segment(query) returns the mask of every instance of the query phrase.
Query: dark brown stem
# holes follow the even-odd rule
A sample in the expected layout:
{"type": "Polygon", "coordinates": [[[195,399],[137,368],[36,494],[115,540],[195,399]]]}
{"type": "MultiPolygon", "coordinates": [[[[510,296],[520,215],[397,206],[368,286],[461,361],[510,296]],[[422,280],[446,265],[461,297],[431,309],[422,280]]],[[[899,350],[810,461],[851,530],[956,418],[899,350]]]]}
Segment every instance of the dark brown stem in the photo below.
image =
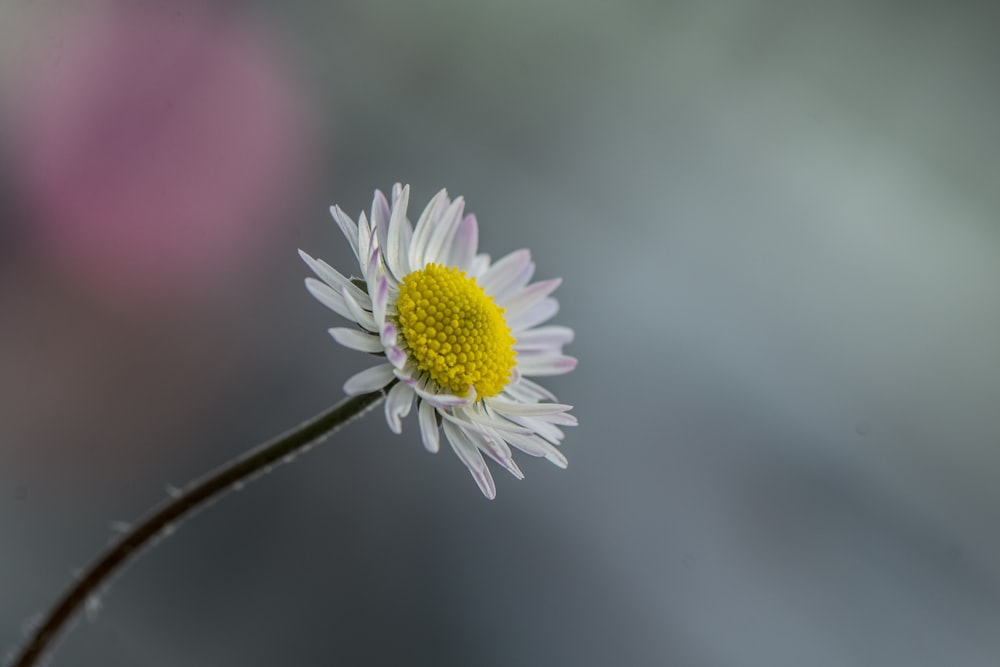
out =
{"type": "Polygon", "coordinates": [[[140,553],[157,535],[170,532],[175,523],[220,494],[305,447],[320,441],[333,433],[353,418],[360,415],[380,401],[386,395],[383,390],[346,399],[295,428],[225,464],[215,471],[191,483],[183,490],[154,508],[118,541],[96,560],[63,596],[35,630],[12,663],[10,667],[30,667],[36,664],[81,606],[114,574],[125,564],[140,553]]]}

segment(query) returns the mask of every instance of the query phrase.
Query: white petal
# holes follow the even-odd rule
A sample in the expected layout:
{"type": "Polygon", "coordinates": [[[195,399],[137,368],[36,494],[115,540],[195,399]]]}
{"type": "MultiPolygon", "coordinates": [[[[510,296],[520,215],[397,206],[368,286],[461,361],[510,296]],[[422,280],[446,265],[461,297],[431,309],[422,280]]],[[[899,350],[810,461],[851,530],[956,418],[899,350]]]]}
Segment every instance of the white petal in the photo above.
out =
{"type": "Polygon", "coordinates": [[[497,304],[503,307],[522,290],[525,288],[535,271],[535,263],[529,262],[519,273],[511,277],[510,281],[505,285],[500,286],[493,294],[497,304]]]}
{"type": "Polygon", "coordinates": [[[528,329],[532,328],[548,320],[558,312],[559,307],[556,299],[550,297],[544,299],[528,310],[515,317],[507,316],[506,319],[507,324],[514,332],[516,337],[519,332],[528,329]]]}
{"type": "Polygon", "coordinates": [[[504,439],[497,432],[487,429],[482,432],[465,431],[466,434],[480,450],[484,452],[518,479],[524,479],[524,475],[514,461],[510,450],[504,439]]]}
{"type": "Polygon", "coordinates": [[[493,458],[517,479],[522,480],[526,477],[523,472],[522,472],[513,458],[501,459],[494,457],[493,458]]]}
{"type": "Polygon", "coordinates": [[[358,225],[338,206],[331,206],[329,210],[333,218],[348,241],[356,257],[359,257],[358,237],[358,225]]]}
{"type": "Polygon", "coordinates": [[[408,360],[406,353],[399,346],[393,345],[386,348],[386,356],[396,369],[402,369],[408,360]]]}
{"type": "Polygon", "coordinates": [[[370,239],[370,247],[368,261],[365,270],[365,280],[370,290],[380,277],[385,274],[383,267],[383,261],[380,246],[376,234],[376,230],[373,230],[370,239]]]}
{"type": "Polygon", "coordinates": [[[457,197],[444,212],[436,224],[428,241],[424,256],[425,263],[446,263],[450,253],[450,249],[464,210],[464,201],[463,197],[457,197]]]}
{"type": "Polygon", "coordinates": [[[371,248],[373,236],[372,229],[364,211],[359,215],[358,222],[358,258],[360,267],[367,282],[367,267],[371,252],[371,248]]]}
{"type": "Polygon", "coordinates": [[[421,401],[418,411],[418,415],[422,438],[426,450],[432,453],[436,453],[439,449],[439,427],[437,423],[436,411],[432,405],[425,401],[421,401]]]}
{"type": "Polygon", "coordinates": [[[398,197],[394,199],[391,215],[388,225],[387,240],[383,248],[385,248],[385,260],[388,268],[398,281],[410,272],[408,254],[408,247],[411,241],[413,231],[406,216],[410,192],[409,185],[403,187],[398,197]]]}
{"type": "Polygon", "coordinates": [[[409,414],[414,396],[412,389],[403,383],[397,383],[390,390],[387,395],[385,403],[385,413],[387,422],[390,428],[394,433],[398,434],[402,432],[402,419],[409,414]]]}
{"type": "Polygon", "coordinates": [[[532,433],[532,430],[514,423],[499,415],[480,407],[482,403],[476,403],[464,410],[463,414],[468,420],[485,427],[490,427],[499,430],[517,432],[527,434],[532,433]]]}
{"type": "Polygon", "coordinates": [[[573,341],[575,336],[573,329],[562,326],[546,326],[519,332],[515,346],[518,351],[554,349],[558,350],[564,345],[573,341]]]}
{"type": "Polygon", "coordinates": [[[354,375],[345,382],[343,389],[345,393],[351,396],[363,394],[378,390],[384,387],[394,379],[393,368],[390,364],[381,364],[381,365],[369,368],[354,375]]]}
{"type": "Polygon", "coordinates": [[[578,426],[578,419],[572,414],[566,412],[549,415],[535,417],[534,419],[562,426],[578,426]]]}
{"type": "Polygon", "coordinates": [[[566,355],[553,354],[549,355],[527,356],[521,355],[517,356],[517,364],[523,374],[530,376],[551,376],[564,374],[573,370],[577,365],[577,359],[566,355]]]}
{"type": "Polygon", "coordinates": [[[463,270],[468,269],[475,256],[478,244],[478,226],[476,218],[472,213],[464,217],[457,228],[447,262],[448,265],[457,267],[463,270]]]}
{"type": "Polygon", "coordinates": [[[573,406],[564,404],[552,403],[523,403],[511,402],[493,398],[486,398],[486,402],[489,407],[502,414],[509,415],[537,416],[544,415],[548,415],[565,412],[571,410],[573,406]]]}
{"type": "Polygon", "coordinates": [[[469,470],[485,496],[490,499],[494,499],[496,495],[495,483],[489,470],[479,450],[461,428],[445,420],[443,427],[448,440],[455,452],[469,470]]]}
{"type": "Polygon", "coordinates": [[[342,292],[341,295],[349,312],[351,313],[351,318],[368,331],[375,332],[379,330],[375,323],[372,313],[362,308],[360,304],[352,297],[350,292],[342,292]]]}
{"type": "Polygon", "coordinates": [[[412,388],[416,388],[419,383],[418,377],[421,372],[411,360],[407,360],[404,365],[396,370],[395,374],[397,378],[406,383],[412,388]]]}
{"type": "Polygon", "coordinates": [[[557,278],[534,283],[497,303],[505,309],[505,318],[514,319],[540,302],[555,290],[562,282],[561,278],[557,278]]]}
{"type": "Polygon", "coordinates": [[[479,254],[473,259],[468,268],[467,272],[470,277],[476,277],[479,279],[490,269],[490,254],[479,254]]]}
{"type": "Polygon", "coordinates": [[[559,450],[552,446],[545,455],[545,459],[562,469],[566,469],[568,466],[568,460],[559,450]]]}
{"type": "Polygon", "coordinates": [[[429,402],[439,408],[449,408],[463,406],[470,404],[475,398],[475,392],[470,390],[464,398],[447,392],[437,393],[428,389],[429,381],[425,379],[414,386],[414,389],[421,398],[429,402]]]}
{"type": "Polygon", "coordinates": [[[391,213],[389,205],[384,195],[380,190],[376,190],[374,194],[371,210],[371,220],[372,228],[377,231],[377,238],[380,247],[384,249],[388,248],[388,234],[390,217],[391,213]]]}
{"type": "Polygon", "coordinates": [[[398,340],[398,331],[396,325],[390,321],[386,321],[381,327],[380,333],[380,337],[382,344],[388,347],[391,346],[395,346],[398,340]]]}
{"type": "Polygon", "coordinates": [[[548,454],[548,449],[551,445],[535,434],[521,435],[523,434],[514,434],[506,438],[508,443],[526,454],[540,458],[544,458],[548,454]]]}
{"type": "Polygon", "coordinates": [[[499,260],[488,269],[479,281],[479,283],[487,293],[496,297],[501,293],[507,291],[512,284],[520,281],[519,287],[526,286],[534,270],[534,266],[530,258],[530,252],[524,248],[510,253],[499,260]]]}
{"type": "Polygon", "coordinates": [[[558,444],[564,439],[565,435],[561,429],[554,425],[544,421],[540,418],[519,416],[511,416],[510,419],[515,422],[531,429],[537,435],[553,444],[558,444]]]}
{"type": "Polygon", "coordinates": [[[577,418],[568,412],[543,415],[519,416],[510,415],[510,419],[516,419],[520,423],[533,432],[540,433],[549,429],[556,429],[550,434],[554,436],[556,441],[560,441],[563,437],[563,433],[554,426],[577,426],[578,422],[577,418]]]}
{"type": "Polygon", "coordinates": [[[496,460],[509,459],[513,456],[505,440],[499,433],[492,429],[485,428],[479,431],[471,430],[466,430],[467,434],[474,443],[478,447],[496,460]]]}
{"type": "Polygon", "coordinates": [[[546,400],[555,401],[556,398],[554,394],[540,385],[526,378],[522,377],[519,382],[510,384],[504,389],[504,393],[508,394],[513,399],[524,402],[537,402],[540,400],[546,400]]]}
{"type": "Polygon", "coordinates": [[[308,291],[321,303],[343,317],[355,321],[353,315],[347,306],[343,296],[325,283],[311,277],[305,278],[305,284],[308,291]]]}
{"type": "Polygon", "coordinates": [[[523,377],[519,384],[526,389],[536,393],[544,400],[548,400],[555,401],[556,399],[555,395],[550,391],[541,385],[533,381],[523,377]]]}
{"type": "Polygon", "coordinates": [[[315,259],[300,249],[299,254],[301,257],[319,278],[339,292],[348,291],[360,303],[370,306],[370,300],[367,294],[355,285],[338,271],[322,260],[315,259]]]}
{"type": "Polygon", "coordinates": [[[373,295],[373,313],[376,324],[381,327],[386,323],[386,313],[389,295],[389,288],[387,276],[383,275],[378,280],[375,291],[373,295]]]}
{"type": "Polygon", "coordinates": [[[425,258],[427,245],[434,230],[439,213],[450,204],[446,190],[442,189],[429,202],[418,219],[410,245],[409,254],[410,266],[412,270],[418,270],[424,267],[426,263],[425,258]]]}
{"type": "Polygon", "coordinates": [[[509,398],[518,401],[528,403],[537,402],[543,398],[535,393],[525,388],[524,383],[524,378],[516,384],[508,384],[504,389],[502,393],[509,398]]]}
{"type": "Polygon", "coordinates": [[[383,351],[383,346],[377,337],[369,333],[356,329],[339,327],[328,329],[330,335],[340,344],[348,348],[364,352],[375,353],[383,351]]]}
{"type": "Polygon", "coordinates": [[[545,458],[559,467],[565,469],[568,464],[566,457],[550,443],[535,435],[527,436],[523,436],[519,434],[513,434],[506,439],[511,445],[529,455],[545,458]]]}

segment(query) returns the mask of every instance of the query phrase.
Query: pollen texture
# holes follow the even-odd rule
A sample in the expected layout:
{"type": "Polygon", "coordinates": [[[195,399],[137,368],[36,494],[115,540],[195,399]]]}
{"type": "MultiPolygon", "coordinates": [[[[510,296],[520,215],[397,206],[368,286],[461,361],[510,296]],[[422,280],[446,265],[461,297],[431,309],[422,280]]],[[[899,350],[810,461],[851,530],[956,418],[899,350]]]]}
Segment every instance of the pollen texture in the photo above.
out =
{"type": "Polygon", "coordinates": [[[468,278],[463,270],[430,263],[425,268],[410,273],[402,280],[397,305],[400,331],[418,368],[428,374],[434,382],[456,395],[465,396],[471,384],[479,398],[497,395],[508,383],[515,363],[514,338],[504,318],[504,312],[473,278],[468,278]]]}

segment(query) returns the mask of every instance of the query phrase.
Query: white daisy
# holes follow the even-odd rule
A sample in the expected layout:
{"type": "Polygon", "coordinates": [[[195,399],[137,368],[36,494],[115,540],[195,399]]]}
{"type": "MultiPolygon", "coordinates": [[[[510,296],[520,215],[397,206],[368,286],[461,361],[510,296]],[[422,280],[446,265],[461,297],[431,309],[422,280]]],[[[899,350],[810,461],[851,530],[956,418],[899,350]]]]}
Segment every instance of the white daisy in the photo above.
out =
{"type": "Polygon", "coordinates": [[[441,431],[488,498],[495,498],[495,484],[481,453],[488,455],[520,480],[524,476],[512,458],[511,447],[566,468],[567,460],[557,448],[564,435],[560,427],[577,424],[568,405],[552,402],[556,397],[528,377],[556,375],[571,371],[578,361],[562,353],[562,346],[573,340],[574,332],[565,326],[539,326],[558,312],[558,302],[549,296],[562,281],[555,279],[528,284],[535,268],[527,250],[517,250],[493,263],[487,254],[477,254],[478,228],[475,215],[463,215],[464,199],[450,200],[444,189],[429,202],[414,227],[407,216],[409,186],[394,185],[391,206],[380,190],[375,192],[370,219],[362,212],[357,223],[335,205],[330,211],[359,260],[361,278],[349,279],[327,264],[300,251],[300,255],[320,279],[306,278],[306,287],[316,299],[358,327],[329,329],[334,339],[346,347],[384,357],[384,361],[349,378],[343,388],[351,396],[390,387],[384,406],[389,428],[398,434],[415,401],[423,443],[429,452],[438,452],[441,431]]]}

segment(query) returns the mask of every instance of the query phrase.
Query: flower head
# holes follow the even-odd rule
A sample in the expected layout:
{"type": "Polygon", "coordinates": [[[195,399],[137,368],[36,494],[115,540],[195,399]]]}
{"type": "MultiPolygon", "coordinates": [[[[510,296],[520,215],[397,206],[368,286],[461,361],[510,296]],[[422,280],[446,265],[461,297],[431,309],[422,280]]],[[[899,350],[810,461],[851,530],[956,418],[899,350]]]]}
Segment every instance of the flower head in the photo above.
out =
{"type": "Polygon", "coordinates": [[[573,340],[573,330],[560,326],[540,326],[558,311],[558,302],[550,296],[560,279],[529,283],[535,268],[527,250],[517,250],[493,263],[487,254],[477,254],[478,228],[475,215],[464,215],[464,199],[451,200],[442,189],[426,206],[414,227],[407,216],[409,186],[393,186],[391,206],[381,191],[376,191],[369,219],[363,212],[356,222],[335,205],[330,211],[358,259],[361,277],[349,279],[326,263],[299,252],[320,280],[307,277],[306,286],[317,300],[358,326],[328,330],[336,341],[346,347],[384,357],[384,361],[349,378],[343,388],[351,396],[390,387],[384,407],[388,425],[396,434],[402,431],[402,421],[416,403],[423,444],[431,453],[439,450],[440,430],[488,498],[495,498],[495,484],[482,456],[483,452],[519,479],[524,476],[512,458],[511,448],[546,459],[564,469],[568,461],[556,447],[564,437],[560,426],[576,425],[568,405],[556,403],[554,395],[529,377],[564,374],[576,367],[576,359],[562,354],[562,347],[573,340]]]}

